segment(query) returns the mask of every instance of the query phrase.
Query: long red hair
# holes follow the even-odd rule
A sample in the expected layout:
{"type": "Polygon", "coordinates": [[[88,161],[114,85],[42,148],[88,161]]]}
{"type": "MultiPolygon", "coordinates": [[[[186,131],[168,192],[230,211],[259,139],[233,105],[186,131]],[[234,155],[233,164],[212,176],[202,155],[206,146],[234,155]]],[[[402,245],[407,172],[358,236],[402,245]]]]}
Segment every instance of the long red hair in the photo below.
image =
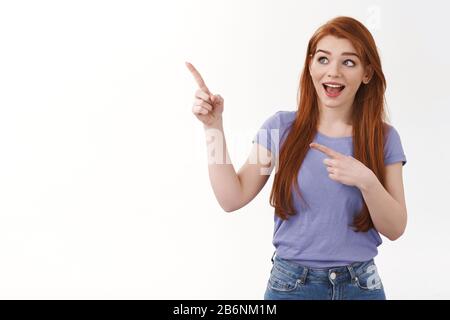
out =
{"type": "MultiPolygon", "coordinates": [[[[300,198],[301,194],[297,178],[301,165],[309,149],[309,143],[313,141],[317,131],[319,116],[317,96],[309,70],[310,62],[314,55],[319,40],[325,36],[330,35],[347,39],[352,43],[361,58],[363,66],[370,65],[373,69],[373,73],[369,83],[360,86],[355,96],[352,112],[353,142],[353,156],[374,172],[380,182],[384,185],[385,174],[384,157],[384,137],[387,132],[385,108],[385,95],[386,84],[375,42],[369,30],[361,23],[355,19],[343,16],[339,16],[325,23],[312,36],[308,44],[304,67],[301,75],[297,99],[297,114],[290,131],[280,150],[278,166],[275,175],[270,197],[270,203],[275,209],[275,214],[284,220],[296,213],[293,206],[291,190],[293,185],[300,198]]],[[[356,215],[353,221],[353,226],[356,231],[366,232],[374,226],[366,204],[363,199],[363,207],[360,213],[356,215]]]]}

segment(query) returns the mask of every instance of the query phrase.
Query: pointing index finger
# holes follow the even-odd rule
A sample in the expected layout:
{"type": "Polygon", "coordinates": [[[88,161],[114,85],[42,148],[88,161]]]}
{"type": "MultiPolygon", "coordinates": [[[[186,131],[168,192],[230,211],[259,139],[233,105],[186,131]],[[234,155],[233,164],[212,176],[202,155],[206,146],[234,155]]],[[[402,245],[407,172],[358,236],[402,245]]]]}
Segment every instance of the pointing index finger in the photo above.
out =
{"type": "Polygon", "coordinates": [[[186,65],[194,77],[197,83],[200,88],[201,89],[205,91],[209,94],[210,94],[210,92],[205,83],[202,77],[195,67],[190,63],[189,62],[185,62],[186,65]]]}
{"type": "Polygon", "coordinates": [[[322,152],[331,157],[335,158],[339,158],[341,155],[340,153],[333,150],[332,149],[320,144],[313,142],[314,143],[310,143],[310,147],[314,148],[322,152]]]}

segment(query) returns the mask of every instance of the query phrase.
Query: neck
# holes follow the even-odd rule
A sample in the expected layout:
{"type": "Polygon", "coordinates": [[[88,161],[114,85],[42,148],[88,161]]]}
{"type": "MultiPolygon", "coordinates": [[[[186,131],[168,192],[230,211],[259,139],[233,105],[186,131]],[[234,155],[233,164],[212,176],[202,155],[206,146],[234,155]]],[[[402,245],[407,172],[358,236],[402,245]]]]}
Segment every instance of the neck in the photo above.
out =
{"type": "Polygon", "coordinates": [[[319,126],[327,128],[335,129],[342,128],[347,128],[352,126],[351,120],[352,106],[351,104],[334,107],[330,107],[323,105],[319,103],[319,126]]]}

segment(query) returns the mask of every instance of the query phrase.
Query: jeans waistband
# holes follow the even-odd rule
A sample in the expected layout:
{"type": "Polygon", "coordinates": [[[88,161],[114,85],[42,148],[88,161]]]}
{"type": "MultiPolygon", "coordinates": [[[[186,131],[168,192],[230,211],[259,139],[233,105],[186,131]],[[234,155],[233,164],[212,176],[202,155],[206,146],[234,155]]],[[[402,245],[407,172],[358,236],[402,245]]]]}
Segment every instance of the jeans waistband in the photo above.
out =
{"type": "Polygon", "coordinates": [[[278,256],[274,253],[271,259],[273,263],[277,262],[290,270],[296,274],[301,275],[300,279],[304,282],[307,276],[313,277],[319,280],[321,279],[325,280],[328,279],[331,274],[334,273],[336,278],[344,279],[350,276],[351,280],[355,280],[357,278],[357,274],[360,274],[364,268],[365,268],[369,265],[374,264],[374,258],[366,261],[356,262],[343,266],[328,267],[322,268],[317,268],[305,266],[295,262],[283,259],[278,256]]]}

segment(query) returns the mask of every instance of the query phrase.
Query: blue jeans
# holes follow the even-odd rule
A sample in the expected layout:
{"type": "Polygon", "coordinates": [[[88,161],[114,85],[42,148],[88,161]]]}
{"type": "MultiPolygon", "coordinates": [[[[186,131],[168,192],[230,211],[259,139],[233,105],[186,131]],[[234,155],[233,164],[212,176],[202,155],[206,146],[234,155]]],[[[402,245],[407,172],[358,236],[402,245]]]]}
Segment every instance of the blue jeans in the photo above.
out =
{"type": "Polygon", "coordinates": [[[310,268],[288,260],[275,256],[272,260],[273,265],[267,285],[266,291],[264,295],[264,300],[386,300],[383,285],[379,276],[373,259],[363,262],[356,262],[346,266],[342,266],[325,268],[310,268]]]}

